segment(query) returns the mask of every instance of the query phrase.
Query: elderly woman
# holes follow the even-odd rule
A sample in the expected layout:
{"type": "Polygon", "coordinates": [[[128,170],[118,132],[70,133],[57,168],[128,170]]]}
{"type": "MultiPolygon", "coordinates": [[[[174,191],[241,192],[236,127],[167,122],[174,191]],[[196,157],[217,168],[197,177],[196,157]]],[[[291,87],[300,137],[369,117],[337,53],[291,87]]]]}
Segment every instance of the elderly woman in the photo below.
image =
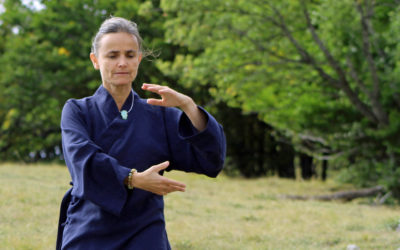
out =
{"type": "Polygon", "coordinates": [[[90,57],[95,69],[100,70],[102,84],[92,96],[81,99],[69,99],[63,108],[61,121],[63,152],[72,180],[73,186],[65,196],[61,206],[57,249],[170,249],[166,231],[163,210],[163,196],[171,192],[185,190],[185,184],[163,177],[163,170],[179,170],[204,174],[211,177],[216,177],[223,167],[226,149],[223,129],[214,118],[190,98],[167,87],[154,84],[143,84],[142,89],[158,94],[162,99],[141,99],[132,89],[132,82],[135,80],[142,57],[142,42],[136,24],[125,19],[113,17],[107,20],[102,24],[93,41],[90,57]]]}

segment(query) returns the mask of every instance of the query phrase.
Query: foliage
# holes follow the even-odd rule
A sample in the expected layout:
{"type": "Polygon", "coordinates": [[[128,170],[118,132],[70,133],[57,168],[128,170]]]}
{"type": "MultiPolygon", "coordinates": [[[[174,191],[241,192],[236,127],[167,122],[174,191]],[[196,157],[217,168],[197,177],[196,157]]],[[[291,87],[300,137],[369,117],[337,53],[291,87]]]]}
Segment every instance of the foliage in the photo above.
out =
{"type": "MultiPolygon", "coordinates": [[[[162,22],[161,12],[152,5],[158,1],[135,1],[131,2],[113,1],[101,1],[78,0],[58,1],[52,0],[42,1],[44,8],[40,10],[35,9],[23,4],[19,1],[4,0],[5,12],[1,14],[0,33],[4,35],[0,41],[0,49],[2,53],[0,60],[1,65],[0,72],[0,156],[2,160],[10,159],[28,161],[35,161],[41,158],[52,159],[60,157],[60,136],[59,123],[62,107],[68,98],[78,98],[91,95],[100,84],[100,74],[94,70],[89,59],[91,41],[102,21],[111,15],[115,15],[134,20],[139,23],[142,35],[147,41],[145,45],[150,48],[154,47],[168,51],[167,46],[163,41],[162,22]]],[[[138,78],[138,82],[158,80],[163,77],[149,61],[144,60],[138,78]]],[[[168,58],[168,53],[162,58],[168,58]]]]}
{"type": "MultiPolygon", "coordinates": [[[[100,83],[100,78],[88,59],[92,37],[103,20],[111,15],[122,16],[137,22],[147,47],[160,57],[155,61],[143,60],[136,83],[151,82],[169,85],[192,96],[200,104],[207,107],[224,125],[228,139],[228,152],[230,161],[238,166],[244,176],[259,176],[280,171],[278,165],[287,165],[294,152],[292,148],[280,150],[293,143],[297,151],[319,158],[332,160],[330,166],[346,170],[346,179],[362,185],[383,184],[395,194],[399,194],[400,136],[400,76],[399,54],[400,22],[399,5],[395,0],[291,1],[235,0],[215,1],[161,0],[110,1],[70,0],[65,1],[41,0],[42,9],[33,8],[16,0],[3,0],[5,12],[0,14],[0,154],[2,160],[35,161],[42,158],[51,159],[60,157],[60,141],[59,120],[62,107],[68,97],[78,98],[92,94],[100,83]],[[267,124],[260,124],[257,118],[267,124]]],[[[139,87],[135,88],[143,96],[139,87]]]]}
{"type": "MultiPolygon", "coordinates": [[[[4,34],[4,53],[0,59],[6,67],[1,69],[0,87],[2,91],[0,113],[0,154],[3,160],[14,160],[33,161],[58,158],[62,159],[60,149],[59,119],[62,107],[66,99],[90,95],[99,84],[98,72],[94,71],[88,58],[91,40],[101,22],[111,14],[128,18],[137,22],[149,54],[158,56],[157,66],[163,61],[180,60],[176,55],[189,53],[186,47],[166,42],[164,36],[165,29],[163,25],[168,18],[159,6],[159,1],[84,1],[53,1],[43,1],[43,9],[39,10],[20,3],[20,1],[5,1],[6,11],[0,18],[3,22],[0,29],[4,34]]],[[[265,174],[272,169],[272,164],[257,147],[252,138],[266,133],[260,129],[253,133],[253,129],[260,121],[241,114],[241,110],[233,110],[225,105],[216,105],[204,85],[177,85],[174,81],[180,77],[179,71],[160,73],[160,67],[155,67],[154,57],[150,56],[148,60],[143,60],[136,83],[148,82],[166,84],[193,97],[198,104],[205,106],[224,124],[230,124],[226,129],[228,140],[228,154],[232,156],[237,164],[246,176],[265,174]],[[241,140],[239,134],[245,125],[248,137],[241,140]],[[250,171],[253,165],[258,167],[258,171],[250,171]],[[245,147],[239,145],[245,140],[245,147]]],[[[142,92],[136,86],[135,91],[142,92]]]]}
{"type": "Polygon", "coordinates": [[[381,183],[392,189],[399,189],[400,183],[399,178],[392,178],[400,165],[399,117],[400,101],[399,94],[400,88],[398,63],[399,47],[399,7],[397,1],[356,1],[350,0],[336,1],[332,0],[318,1],[262,1],[258,0],[240,1],[203,1],[163,0],[161,5],[170,17],[166,23],[167,39],[174,43],[187,46],[194,55],[181,55],[172,63],[160,64],[165,71],[182,70],[181,81],[191,85],[213,83],[209,91],[216,99],[223,100],[233,107],[239,107],[246,112],[257,112],[262,120],[292,139],[297,149],[317,157],[333,159],[340,157],[348,160],[346,164],[359,174],[364,165],[375,169],[378,176],[371,178],[367,176],[360,178],[362,185],[381,183]]]}

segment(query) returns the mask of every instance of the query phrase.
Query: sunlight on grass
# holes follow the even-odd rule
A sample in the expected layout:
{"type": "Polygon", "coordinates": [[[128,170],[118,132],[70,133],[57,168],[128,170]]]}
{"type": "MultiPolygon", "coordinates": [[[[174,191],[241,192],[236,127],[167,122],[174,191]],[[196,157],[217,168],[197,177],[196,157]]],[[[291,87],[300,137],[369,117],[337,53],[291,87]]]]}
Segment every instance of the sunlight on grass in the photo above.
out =
{"type": "Polygon", "coordinates": [[[57,227],[59,206],[63,193],[67,190],[69,181],[69,175],[66,167],[46,165],[37,166],[31,165],[27,166],[25,165],[5,164],[0,166],[0,177],[1,181],[0,194],[0,240],[2,249],[53,249],[55,245],[55,236],[57,231],[57,227]]]}
{"type": "MultiPolygon", "coordinates": [[[[169,172],[165,176],[187,183],[186,193],[172,193],[165,197],[165,211],[168,235],[173,249],[345,249],[350,244],[355,244],[362,249],[396,249],[400,247],[400,232],[396,232],[400,216],[399,207],[370,206],[356,202],[352,203],[284,200],[279,197],[283,194],[321,194],[348,188],[331,182],[325,184],[318,181],[307,182],[284,180],[273,178],[263,178],[248,180],[240,178],[229,178],[222,175],[216,179],[213,179],[198,175],[179,172],[169,172]]],[[[0,196],[0,237],[1,249],[54,249],[56,236],[59,206],[62,196],[69,187],[70,178],[66,167],[55,165],[25,166],[27,165],[4,164],[0,166],[0,196]]]]}
{"type": "Polygon", "coordinates": [[[378,207],[353,203],[283,200],[278,197],[283,194],[304,194],[309,195],[326,193],[350,186],[340,186],[332,182],[324,183],[317,181],[306,182],[285,180],[274,178],[262,178],[250,180],[240,179],[230,179],[223,176],[217,179],[210,179],[196,175],[177,172],[167,174],[171,177],[186,183],[188,187],[186,193],[175,193],[166,197],[166,213],[167,227],[171,243],[177,249],[345,249],[350,244],[355,244],[362,249],[397,249],[400,245],[400,233],[387,226],[389,219],[398,222],[400,215],[398,208],[378,207]]]}

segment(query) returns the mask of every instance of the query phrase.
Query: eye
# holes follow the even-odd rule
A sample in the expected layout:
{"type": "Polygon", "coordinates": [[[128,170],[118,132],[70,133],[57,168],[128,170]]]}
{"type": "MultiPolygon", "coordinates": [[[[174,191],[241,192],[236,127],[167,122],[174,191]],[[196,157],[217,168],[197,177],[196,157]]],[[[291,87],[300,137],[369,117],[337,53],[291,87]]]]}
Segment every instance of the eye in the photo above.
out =
{"type": "Polygon", "coordinates": [[[116,59],[118,57],[118,53],[114,52],[111,52],[107,54],[106,57],[112,59],[116,59]]]}

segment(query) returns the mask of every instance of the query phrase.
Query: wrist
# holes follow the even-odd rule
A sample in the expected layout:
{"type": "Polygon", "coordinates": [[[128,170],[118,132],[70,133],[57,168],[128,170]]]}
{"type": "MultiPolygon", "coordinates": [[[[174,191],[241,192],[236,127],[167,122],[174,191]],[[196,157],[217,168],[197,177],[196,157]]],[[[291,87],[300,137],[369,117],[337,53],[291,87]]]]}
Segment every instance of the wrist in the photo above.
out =
{"type": "Polygon", "coordinates": [[[135,176],[137,172],[137,170],[135,169],[131,169],[127,178],[127,185],[128,189],[132,190],[134,188],[135,184],[135,176]]]}
{"type": "Polygon", "coordinates": [[[184,104],[179,107],[181,110],[187,114],[193,113],[197,108],[197,106],[193,100],[192,98],[188,97],[188,99],[184,104]]]}
{"type": "Polygon", "coordinates": [[[136,171],[132,176],[132,187],[136,188],[140,188],[140,175],[142,174],[136,171]]]}

